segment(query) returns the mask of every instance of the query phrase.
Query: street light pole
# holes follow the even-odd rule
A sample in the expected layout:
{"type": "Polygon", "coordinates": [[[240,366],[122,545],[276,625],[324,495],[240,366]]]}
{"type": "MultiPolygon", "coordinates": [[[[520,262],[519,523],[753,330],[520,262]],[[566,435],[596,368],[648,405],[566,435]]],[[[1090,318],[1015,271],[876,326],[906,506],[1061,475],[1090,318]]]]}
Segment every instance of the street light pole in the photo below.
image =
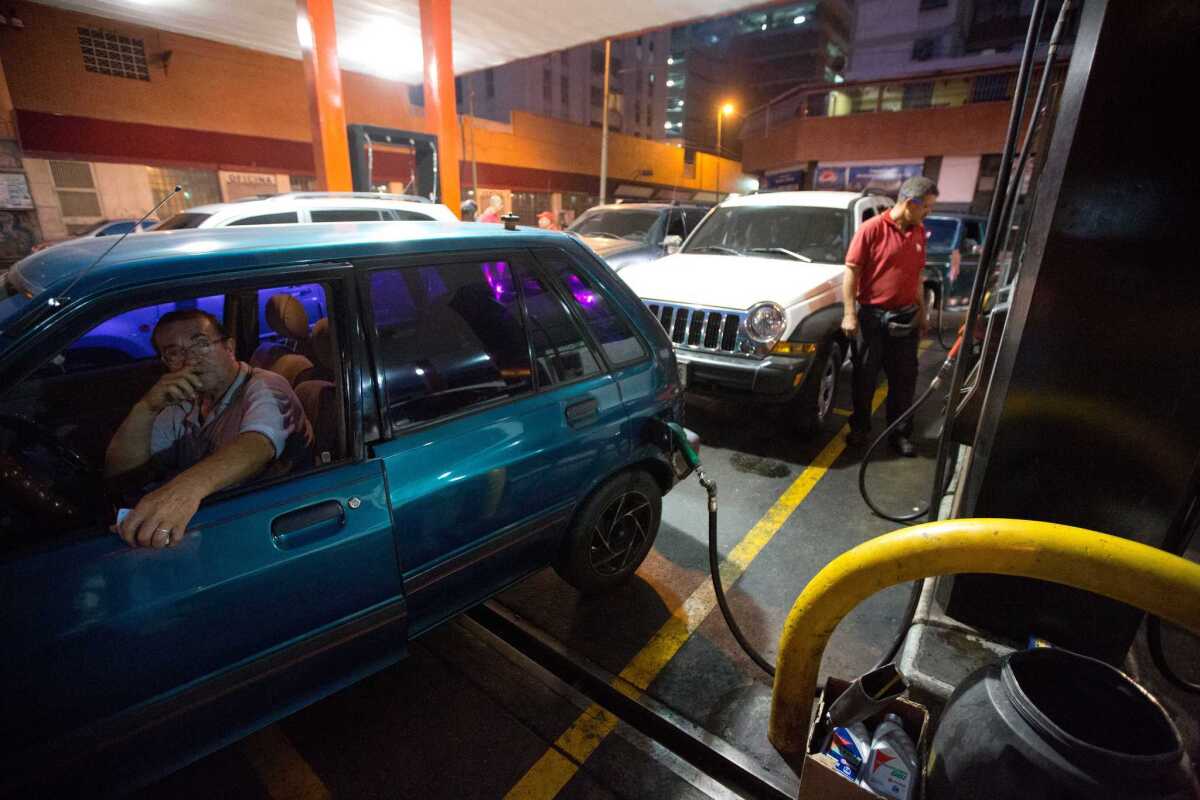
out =
{"type": "Polygon", "coordinates": [[[604,205],[606,201],[606,189],[608,166],[609,110],[611,39],[605,39],[605,51],[603,91],[604,95],[602,103],[602,130],[599,205],[604,205]]]}
{"type": "Polygon", "coordinates": [[[722,150],[722,130],[724,114],[724,108],[720,108],[718,113],[717,136],[717,144],[716,183],[715,190],[718,204],[721,200],[720,183],[721,154],[722,150]]]}

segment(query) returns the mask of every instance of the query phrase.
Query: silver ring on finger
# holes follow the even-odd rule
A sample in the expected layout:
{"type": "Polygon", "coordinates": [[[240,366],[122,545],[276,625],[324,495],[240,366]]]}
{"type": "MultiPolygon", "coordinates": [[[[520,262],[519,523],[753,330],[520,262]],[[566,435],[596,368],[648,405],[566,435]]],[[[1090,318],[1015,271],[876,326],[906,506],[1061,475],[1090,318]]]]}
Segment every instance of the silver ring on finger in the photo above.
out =
{"type": "Polygon", "coordinates": [[[168,528],[160,528],[155,532],[154,539],[155,543],[161,542],[163,546],[170,546],[172,539],[172,530],[168,528]]]}

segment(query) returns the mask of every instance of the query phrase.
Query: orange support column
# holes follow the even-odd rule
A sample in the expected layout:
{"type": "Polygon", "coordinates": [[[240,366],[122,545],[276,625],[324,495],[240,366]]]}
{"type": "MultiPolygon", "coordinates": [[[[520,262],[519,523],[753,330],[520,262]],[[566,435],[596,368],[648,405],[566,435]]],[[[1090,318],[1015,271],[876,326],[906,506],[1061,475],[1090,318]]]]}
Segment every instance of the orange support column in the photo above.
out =
{"type": "Polygon", "coordinates": [[[460,149],[457,119],[452,49],[451,0],[420,0],[420,17],[424,64],[424,97],[426,118],[431,123],[438,142],[438,171],[441,202],[450,208],[457,216],[460,212],[460,149]]]}
{"type": "Polygon", "coordinates": [[[327,191],[349,191],[353,189],[350,164],[345,112],[337,50],[333,0],[296,0],[298,36],[302,51],[309,103],[317,184],[318,188],[327,191]]]}

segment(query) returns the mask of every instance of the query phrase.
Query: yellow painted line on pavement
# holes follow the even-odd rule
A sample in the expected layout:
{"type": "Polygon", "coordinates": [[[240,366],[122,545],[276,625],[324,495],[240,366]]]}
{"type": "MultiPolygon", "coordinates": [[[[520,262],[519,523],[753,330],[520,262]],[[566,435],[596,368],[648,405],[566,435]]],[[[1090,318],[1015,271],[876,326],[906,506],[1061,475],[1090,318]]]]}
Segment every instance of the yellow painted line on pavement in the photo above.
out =
{"type": "MultiPolygon", "coordinates": [[[[587,758],[616,726],[616,718],[594,704],[587,709],[506,795],[506,800],[547,800],[556,796],[587,758]],[[571,753],[572,759],[565,758],[563,752],[571,753]]],[[[679,607],[613,681],[615,689],[636,700],[718,605],[711,581],[705,580],[679,607]]],[[[848,426],[843,427],[729,554],[719,567],[723,586],[729,586],[737,580],[798,507],[845,449],[848,426]]],[[[878,388],[873,397],[872,411],[877,411],[886,396],[886,385],[878,388]]]]}
{"type": "Polygon", "coordinates": [[[295,748],[278,725],[272,725],[243,740],[238,747],[250,763],[272,800],[329,800],[333,795],[295,748]]]}

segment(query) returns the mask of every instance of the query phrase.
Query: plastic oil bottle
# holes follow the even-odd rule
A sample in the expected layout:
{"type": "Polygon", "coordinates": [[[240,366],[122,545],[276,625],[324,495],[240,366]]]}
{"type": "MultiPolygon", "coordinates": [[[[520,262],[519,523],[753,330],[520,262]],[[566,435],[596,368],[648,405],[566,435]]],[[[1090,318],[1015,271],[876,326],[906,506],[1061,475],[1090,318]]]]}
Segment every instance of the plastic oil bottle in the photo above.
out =
{"type": "Polygon", "coordinates": [[[870,750],[860,775],[859,784],[879,795],[900,800],[911,800],[918,775],[918,756],[912,740],[904,730],[901,719],[896,714],[887,714],[877,728],[871,741],[870,750]]]}

